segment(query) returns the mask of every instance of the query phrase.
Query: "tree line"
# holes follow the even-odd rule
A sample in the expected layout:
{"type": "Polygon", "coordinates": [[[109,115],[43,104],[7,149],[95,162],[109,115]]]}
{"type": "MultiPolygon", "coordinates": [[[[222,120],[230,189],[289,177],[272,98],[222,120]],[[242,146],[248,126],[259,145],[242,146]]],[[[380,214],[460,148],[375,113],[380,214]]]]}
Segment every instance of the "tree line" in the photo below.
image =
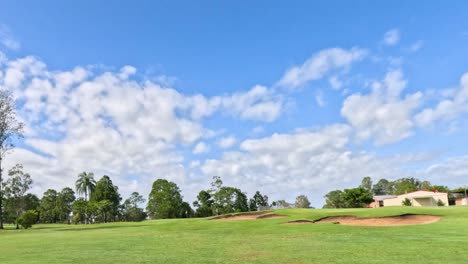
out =
{"type": "Polygon", "coordinates": [[[323,208],[355,208],[366,207],[374,201],[373,196],[378,195],[399,195],[420,190],[443,192],[450,193],[458,190],[462,190],[462,188],[451,190],[446,186],[440,185],[434,185],[427,181],[422,181],[414,177],[406,178],[402,178],[392,181],[390,181],[384,178],[380,179],[377,183],[373,184],[371,177],[364,177],[358,187],[350,189],[340,190],[335,190],[331,191],[324,196],[326,202],[323,208]]]}
{"type": "Polygon", "coordinates": [[[187,202],[183,200],[180,190],[176,183],[163,179],[158,179],[153,183],[146,208],[140,207],[147,201],[136,191],[123,201],[118,189],[109,176],[105,175],[96,181],[93,172],[83,172],[78,175],[74,188],[66,187],[60,190],[49,189],[44,192],[42,198],[28,192],[32,185],[33,181],[29,173],[25,172],[22,164],[18,164],[9,170],[7,179],[1,183],[2,191],[0,198],[3,202],[3,210],[2,220],[7,223],[15,224],[17,229],[21,227],[28,228],[37,223],[72,223],[76,224],[103,223],[121,221],[141,221],[147,219],[158,219],[204,217],[231,213],[264,210],[272,208],[310,208],[310,203],[306,195],[299,195],[293,205],[282,200],[269,203],[267,195],[262,195],[259,190],[248,200],[246,193],[235,187],[224,186],[220,176],[215,176],[209,189],[200,191],[196,200],[192,204],[195,209],[187,202]]]}

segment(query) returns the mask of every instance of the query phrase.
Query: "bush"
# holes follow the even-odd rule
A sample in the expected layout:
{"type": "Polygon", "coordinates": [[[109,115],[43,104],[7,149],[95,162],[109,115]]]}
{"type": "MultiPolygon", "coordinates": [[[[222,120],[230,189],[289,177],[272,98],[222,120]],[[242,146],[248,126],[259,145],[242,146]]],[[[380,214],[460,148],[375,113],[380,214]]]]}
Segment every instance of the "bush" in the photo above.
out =
{"type": "Polygon", "coordinates": [[[405,206],[412,206],[411,200],[409,198],[405,198],[402,202],[402,205],[405,206]]]}
{"type": "Polygon", "coordinates": [[[445,206],[445,203],[439,199],[437,202],[437,206],[445,206]]]}
{"type": "Polygon", "coordinates": [[[33,224],[37,223],[38,219],[38,213],[34,210],[28,210],[21,215],[18,220],[18,223],[22,228],[27,229],[31,227],[32,227],[33,224]]]}
{"type": "Polygon", "coordinates": [[[81,222],[81,219],[82,217],[80,213],[75,213],[77,214],[74,214],[72,218],[72,222],[75,224],[77,224],[81,222]]]}

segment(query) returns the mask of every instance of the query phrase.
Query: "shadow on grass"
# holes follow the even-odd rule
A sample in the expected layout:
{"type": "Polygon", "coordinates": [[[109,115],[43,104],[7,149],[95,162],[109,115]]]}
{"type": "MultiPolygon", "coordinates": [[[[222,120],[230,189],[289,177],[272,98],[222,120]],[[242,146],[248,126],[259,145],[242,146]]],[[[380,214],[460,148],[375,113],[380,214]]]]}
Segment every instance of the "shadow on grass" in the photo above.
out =
{"type": "Polygon", "coordinates": [[[144,227],[141,225],[114,225],[98,224],[95,224],[91,225],[80,225],[75,227],[67,228],[61,228],[57,230],[53,230],[56,231],[84,231],[101,230],[112,229],[129,228],[144,227]]]}

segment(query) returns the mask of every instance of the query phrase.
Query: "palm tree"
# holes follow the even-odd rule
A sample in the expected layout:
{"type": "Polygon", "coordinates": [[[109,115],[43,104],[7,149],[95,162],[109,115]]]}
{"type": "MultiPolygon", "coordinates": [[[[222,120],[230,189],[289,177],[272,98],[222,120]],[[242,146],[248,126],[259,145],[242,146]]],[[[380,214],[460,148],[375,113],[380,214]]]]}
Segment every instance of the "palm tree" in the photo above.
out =
{"type": "MultiPolygon", "coordinates": [[[[76,190],[78,194],[83,194],[85,195],[85,199],[87,202],[88,198],[88,194],[90,195],[93,191],[96,184],[96,182],[94,179],[94,175],[92,172],[86,173],[87,172],[83,172],[78,175],[78,178],[76,182],[76,190]]],[[[87,214],[85,210],[85,224],[87,224],[87,214]]]]}

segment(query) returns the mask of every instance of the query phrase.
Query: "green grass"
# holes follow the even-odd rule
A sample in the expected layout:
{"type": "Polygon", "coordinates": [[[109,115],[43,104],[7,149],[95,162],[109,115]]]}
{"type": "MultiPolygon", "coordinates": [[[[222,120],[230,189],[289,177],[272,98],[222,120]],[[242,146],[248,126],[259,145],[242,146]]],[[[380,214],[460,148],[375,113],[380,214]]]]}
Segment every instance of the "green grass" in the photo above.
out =
{"type": "Polygon", "coordinates": [[[12,230],[13,226],[8,226],[8,230],[0,231],[0,263],[144,263],[349,263],[466,263],[468,259],[468,207],[418,208],[398,207],[373,209],[323,210],[292,209],[275,211],[276,213],[290,215],[288,219],[275,219],[232,221],[211,221],[204,219],[146,221],[139,223],[119,223],[86,225],[36,225],[30,230],[12,230]],[[362,217],[396,215],[406,213],[443,215],[445,217],[437,223],[413,226],[385,227],[360,227],[329,224],[283,225],[279,223],[300,219],[308,219],[312,220],[331,215],[354,215],[362,217]]]}

